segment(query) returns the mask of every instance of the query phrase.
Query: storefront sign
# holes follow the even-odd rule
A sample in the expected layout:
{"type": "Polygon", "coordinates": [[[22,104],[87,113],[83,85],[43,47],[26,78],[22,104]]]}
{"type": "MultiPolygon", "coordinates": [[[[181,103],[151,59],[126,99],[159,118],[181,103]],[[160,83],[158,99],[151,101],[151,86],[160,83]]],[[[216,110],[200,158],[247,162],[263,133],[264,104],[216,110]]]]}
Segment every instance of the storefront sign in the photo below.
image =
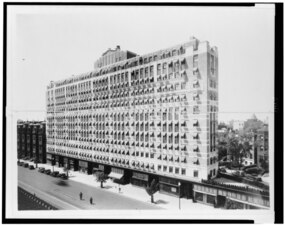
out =
{"type": "Polygon", "coordinates": [[[138,179],[148,181],[148,176],[149,175],[136,172],[133,172],[133,176],[131,177],[138,179]]]}
{"type": "Polygon", "coordinates": [[[79,161],[79,166],[82,167],[87,168],[88,166],[88,162],[83,161],[79,161]]]}

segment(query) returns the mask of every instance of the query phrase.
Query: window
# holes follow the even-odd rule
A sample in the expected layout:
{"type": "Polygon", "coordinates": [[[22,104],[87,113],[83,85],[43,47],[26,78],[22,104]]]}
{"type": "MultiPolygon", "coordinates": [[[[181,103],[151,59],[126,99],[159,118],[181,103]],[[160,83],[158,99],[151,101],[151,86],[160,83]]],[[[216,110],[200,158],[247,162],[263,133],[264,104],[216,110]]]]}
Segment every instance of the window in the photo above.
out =
{"type": "Polygon", "coordinates": [[[185,89],[186,85],[186,83],[181,83],[181,88],[182,90],[185,89]]]}
{"type": "Polygon", "coordinates": [[[173,123],[169,124],[168,129],[169,127],[168,132],[173,132],[173,124],[171,124],[173,123]]]}
{"type": "Polygon", "coordinates": [[[163,166],[163,172],[166,172],[167,170],[167,166],[163,166]]]}
{"type": "Polygon", "coordinates": [[[161,169],[161,165],[157,165],[159,166],[157,167],[159,172],[161,169]]]}
{"type": "Polygon", "coordinates": [[[181,172],[182,175],[186,175],[186,170],[187,169],[183,168],[182,167],[181,172]]]}
{"type": "Polygon", "coordinates": [[[148,76],[148,67],[146,67],[145,70],[145,78],[149,77],[148,76]]]}
{"type": "Polygon", "coordinates": [[[173,173],[173,167],[171,165],[169,168],[169,173],[173,173]]]}
{"type": "Polygon", "coordinates": [[[173,140],[173,136],[172,133],[169,137],[169,144],[172,144],[173,140]]]}
{"type": "MultiPolygon", "coordinates": [[[[178,120],[179,118],[179,107],[176,107],[175,110],[175,120],[178,120]]],[[[178,132],[177,130],[176,132],[178,132]]]]}
{"type": "Polygon", "coordinates": [[[172,120],[173,116],[173,108],[169,108],[168,115],[168,120],[172,120]]]}
{"type": "Polygon", "coordinates": [[[167,138],[166,133],[163,137],[163,143],[166,143],[167,142],[167,138]]]}
{"type": "Polygon", "coordinates": [[[154,66],[151,66],[150,69],[150,75],[151,77],[155,74],[153,74],[153,70],[154,66]]]}
{"type": "Polygon", "coordinates": [[[157,75],[161,75],[161,64],[158,64],[157,67],[157,75]]]}
{"type": "Polygon", "coordinates": [[[165,111],[163,114],[163,121],[165,121],[167,116],[165,111]]]}
{"type": "Polygon", "coordinates": [[[210,56],[211,70],[211,74],[214,75],[215,71],[215,59],[213,55],[210,56]]]}
{"type": "Polygon", "coordinates": [[[199,106],[195,105],[197,106],[193,106],[193,114],[195,114],[199,113],[199,106]]]}
{"type": "Polygon", "coordinates": [[[175,144],[179,144],[179,135],[176,135],[175,138],[175,144]]]}
{"type": "Polygon", "coordinates": [[[194,177],[198,177],[198,170],[194,170],[193,175],[194,177]]]}
{"type": "Polygon", "coordinates": [[[177,166],[175,169],[175,174],[179,174],[179,168],[177,166]]]}
{"type": "Polygon", "coordinates": [[[194,69],[196,67],[198,67],[198,55],[194,55],[193,60],[193,65],[194,69]]]}
{"type": "Polygon", "coordinates": [[[168,73],[172,73],[173,71],[173,63],[171,62],[170,64],[169,62],[168,73]]]}
{"type": "Polygon", "coordinates": [[[163,124],[163,132],[166,132],[166,124],[167,123],[163,124]]]}
{"type": "Polygon", "coordinates": [[[163,66],[163,74],[165,74],[167,69],[167,63],[164,63],[163,66]]]}

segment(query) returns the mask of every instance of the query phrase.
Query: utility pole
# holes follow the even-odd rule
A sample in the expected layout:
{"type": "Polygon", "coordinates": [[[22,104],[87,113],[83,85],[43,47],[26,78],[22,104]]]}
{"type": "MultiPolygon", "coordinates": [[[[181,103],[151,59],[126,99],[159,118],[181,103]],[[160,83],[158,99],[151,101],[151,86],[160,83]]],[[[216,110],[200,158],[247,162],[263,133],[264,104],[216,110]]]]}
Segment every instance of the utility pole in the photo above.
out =
{"type": "Polygon", "coordinates": [[[180,195],[180,190],[181,184],[182,183],[178,182],[179,194],[179,211],[181,208],[180,195]]]}

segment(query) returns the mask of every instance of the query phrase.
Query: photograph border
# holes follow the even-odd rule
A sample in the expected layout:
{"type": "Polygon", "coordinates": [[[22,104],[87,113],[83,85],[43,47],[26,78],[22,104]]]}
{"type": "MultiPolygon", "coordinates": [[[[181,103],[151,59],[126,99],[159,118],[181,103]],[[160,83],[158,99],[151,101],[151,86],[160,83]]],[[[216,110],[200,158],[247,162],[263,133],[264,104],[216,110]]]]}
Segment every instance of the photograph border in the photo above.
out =
{"type": "MultiPolygon", "coordinates": [[[[3,142],[2,147],[2,208],[2,224],[13,223],[24,223],[28,224],[43,223],[62,223],[66,224],[85,223],[251,223],[255,221],[251,220],[212,220],[202,219],[200,220],[184,219],[179,220],[175,219],[171,220],[167,219],[106,219],[34,219],[6,218],[6,172],[6,148],[7,110],[7,41],[7,14],[7,10],[8,6],[27,6],[31,5],[50,6],[50,5],[59,6],[63,5],[66,6],[99,6],[101,5],[108,6],[189,6],[212,7],[210,6],[227,7],[251,7],[255,5],[255,3],[235,3],[187,3],[183,2],[175,3],[161,3],[157,2],[153,3],[140,2],[134,3],[136,2],[112,2],[108,3],[104,2],[4,2],[3,5],[3,109],[3,123],[2,138],[3,142]]],[[[283,80],[283,3],[275,3],[275,50],[274,87],[275,102],[274,117],[274,130],[275,134],[274,141],[274,183],[277,184],[276,181],[278,178],[278,185],[275,185],[274,196],[275,223],[283,223],[283,150],[283,80]],[[275,154],[278,147],[279,151],[275,154]],[[279,181],[282,177],[282,182],[279,181]]]]}

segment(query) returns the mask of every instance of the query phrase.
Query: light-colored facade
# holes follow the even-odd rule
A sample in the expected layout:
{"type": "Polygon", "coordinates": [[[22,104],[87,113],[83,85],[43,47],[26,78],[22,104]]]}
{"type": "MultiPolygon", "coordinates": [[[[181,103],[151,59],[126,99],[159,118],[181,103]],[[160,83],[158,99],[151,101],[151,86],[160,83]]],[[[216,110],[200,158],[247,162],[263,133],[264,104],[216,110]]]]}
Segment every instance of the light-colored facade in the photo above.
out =
{"type": "MultiPolygon", "coordinates": [[[[218,165],[215,135],[217,130],[218,98],[218,53],[216,47],[211,47],[207,41],[201,42],[195,38],[191,38],[188,42],[148,54],[134,57],[99,67],[95,67],[94,71],[70,78],[63,81],[51,82],[47,89],[47,153],[65,158],[87,162],[92,165],[109,166],[119,169],[139,172],[189,181],[214,178],[217,174],[218,165]]],[[[115,54],[112,50],[106,54],[115,54]]],[[[112,169],[112,173],[119,172],[112,169]]]]}
{"type": "Polygon", "coordinates": [[[233,120],[233,130],[242,130],[244,127],[244,121],[235,120],[234,122],[233,120]]]}

